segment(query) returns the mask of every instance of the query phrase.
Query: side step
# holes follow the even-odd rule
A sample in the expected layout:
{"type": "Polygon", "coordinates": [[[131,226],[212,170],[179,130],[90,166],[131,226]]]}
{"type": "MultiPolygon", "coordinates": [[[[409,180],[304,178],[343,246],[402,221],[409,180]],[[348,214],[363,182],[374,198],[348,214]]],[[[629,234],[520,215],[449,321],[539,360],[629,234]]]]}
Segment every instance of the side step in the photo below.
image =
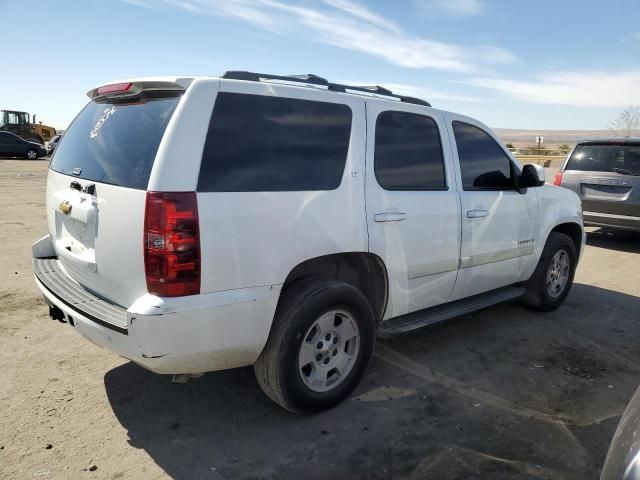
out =
{"type": "Polygon", "coordinates": [[[470,297],[414,312],[387,320],[382,323],[377,332],[377,336],[383,338],[389,337],[430,325],[452,318],[460,316],[500,303],[515,299],[521,297],[525,292],[525,288],[518,286],[508,286],[470,297]]]}

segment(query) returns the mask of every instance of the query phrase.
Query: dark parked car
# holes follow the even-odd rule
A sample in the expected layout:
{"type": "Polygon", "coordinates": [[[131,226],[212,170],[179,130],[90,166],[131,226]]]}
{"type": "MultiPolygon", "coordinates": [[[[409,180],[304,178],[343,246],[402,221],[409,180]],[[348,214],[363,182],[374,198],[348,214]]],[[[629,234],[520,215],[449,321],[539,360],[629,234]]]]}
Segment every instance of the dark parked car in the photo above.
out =
{"type": "Polygon", "coordinates": [[[0,132],[0,156],[21,157],[33,160],[45,156],[47,153],[43,145],[25,140],[15,134],[8,132],[0,132]]]}
{"type": "Polygon", "coordinates": [[[609,449],[601,476],[601,480],[640,480],[640,387],[633,396],[621,418],[609,449]]]}
{"type": "Polygon", "coordinates": [[[640,231],[640,138],[625,137],[582,141],[578,143],[555,177],[554,184],[571,189],[581,197],[585,225],[623,228],[640,231]]]}

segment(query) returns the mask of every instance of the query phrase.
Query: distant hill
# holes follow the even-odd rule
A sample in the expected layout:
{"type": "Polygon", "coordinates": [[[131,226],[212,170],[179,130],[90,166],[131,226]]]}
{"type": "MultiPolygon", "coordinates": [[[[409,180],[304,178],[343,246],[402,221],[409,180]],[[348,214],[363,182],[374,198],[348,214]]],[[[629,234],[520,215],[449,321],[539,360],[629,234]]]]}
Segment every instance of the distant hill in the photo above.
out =
{"type": "Polygon", "coordinates": [[[534,144],[536,136],[543,135],[545,144],[573,144],[582,139],[617,136],[616,132],[609,130],[532,130],[495,128],[493,128],[494,132],[500,137],[503,142],[523,144],[534,144]]]}

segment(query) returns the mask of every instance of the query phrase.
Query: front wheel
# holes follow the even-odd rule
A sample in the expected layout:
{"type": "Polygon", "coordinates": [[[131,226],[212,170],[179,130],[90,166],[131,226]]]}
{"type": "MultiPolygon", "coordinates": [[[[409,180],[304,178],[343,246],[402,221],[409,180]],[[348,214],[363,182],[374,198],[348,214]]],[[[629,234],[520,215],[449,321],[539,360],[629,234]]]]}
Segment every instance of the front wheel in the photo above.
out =
{"type": "Polygon", "coordinates": [[[33,160],[37,159],[38,157],[38,153],[36,150],[32,149],[28,149],[25,153],[24,155],[26,159],[33,160]]]}
{"type": "Polygon", "coordinates": [[[254,366],[258,382],[265,393],[274,401],[286,409],[296,413],[312,413],[331,408],[345,399],[357,385],[363,376],[373,352],[375,337],[375,322],[372,310],[364,295],[355,287],[342,281],[310,279],[301,281],[289,287],[283,292],[266,346],[254,366]]]}
{"type": "Polygon", "coordinates": [[[542,311],[550,311],[561,305],[567,297],[572,285],[578,258],[574,243],[568,235],[557,232],[551,232],[548,238],[536,269],[526,285],[526,292],[523,298],[523,303],[527,306],[542,311]]]}

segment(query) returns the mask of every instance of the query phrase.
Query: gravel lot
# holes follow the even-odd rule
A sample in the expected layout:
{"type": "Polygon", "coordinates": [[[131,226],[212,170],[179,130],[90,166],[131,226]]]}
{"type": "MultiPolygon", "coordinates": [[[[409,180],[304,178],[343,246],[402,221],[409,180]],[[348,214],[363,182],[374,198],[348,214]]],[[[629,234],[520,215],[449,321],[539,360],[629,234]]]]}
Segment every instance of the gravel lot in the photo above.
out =
{"type": "Polygon", "coordinates": [[[549,314],[532,313],[515,304],[498,306],[377,345],[375,357],[363,383],[349,401],[329,412],[311,417],[292,416],[274,405],[260,392],[250,368],[208,374],[185,385],[172,385],[168,377],[156,375],[87,342],[66,325],[50,320],[32,279],[30,244],[45,233],[44,191],[47,161],[0,160],[0,411],[0,478],[179,478],[435,478],[596,479],[621,412],[640,381],[640,237],[592,229],[573,289],[564,307],[549,314]]]}

